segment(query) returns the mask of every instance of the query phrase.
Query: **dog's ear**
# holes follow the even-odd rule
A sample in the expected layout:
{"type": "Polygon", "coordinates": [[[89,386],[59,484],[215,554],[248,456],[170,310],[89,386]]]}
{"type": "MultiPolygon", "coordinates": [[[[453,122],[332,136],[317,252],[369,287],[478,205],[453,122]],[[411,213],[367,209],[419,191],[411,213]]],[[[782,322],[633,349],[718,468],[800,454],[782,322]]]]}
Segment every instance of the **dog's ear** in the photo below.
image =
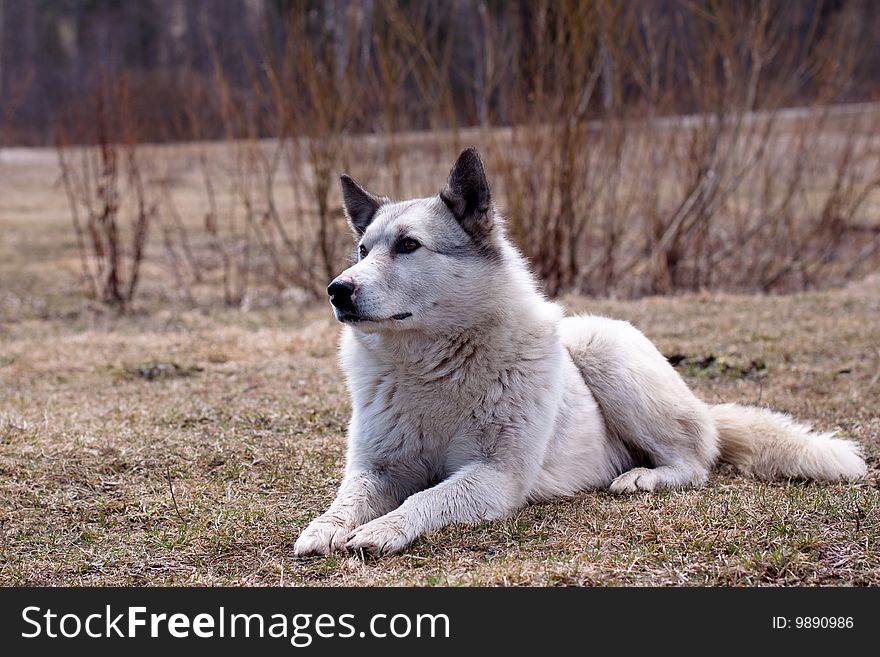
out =
{"type": "Polygon", "coordinates": [[[486,236],[491,231],[493,219],[489,186],[481,159],[475,148],[468,148],[461,153],[451,171],[445,188],[440,192],[440,197],[458,221],[462,228],[475,239],[486,236]]]}
{"type": "Polygon", "coordinates": [[[348,175],[343,174],[340,179],[341,183],[344,209],[350,225],[357,236],[362,236],[372,221],[383,200],[367,191],[348,175]]]}

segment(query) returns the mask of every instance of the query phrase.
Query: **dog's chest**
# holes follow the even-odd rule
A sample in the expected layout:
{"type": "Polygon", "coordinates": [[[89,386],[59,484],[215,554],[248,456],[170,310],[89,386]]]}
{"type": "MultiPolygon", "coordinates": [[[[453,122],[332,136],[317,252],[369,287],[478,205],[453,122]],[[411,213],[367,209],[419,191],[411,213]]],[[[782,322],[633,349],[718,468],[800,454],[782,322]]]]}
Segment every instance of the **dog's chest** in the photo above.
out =
{"type": "Polygon", "coordinates": [[[353,387],[354,416],[361,453],[379,467],[398,469],[422,470],[428,478],[444,476],[468,460],[476,446],[461,438],[474,422],[474,396],[462,381],[417,379],[398,372],[383,372],[358,389],[353,387]]]}

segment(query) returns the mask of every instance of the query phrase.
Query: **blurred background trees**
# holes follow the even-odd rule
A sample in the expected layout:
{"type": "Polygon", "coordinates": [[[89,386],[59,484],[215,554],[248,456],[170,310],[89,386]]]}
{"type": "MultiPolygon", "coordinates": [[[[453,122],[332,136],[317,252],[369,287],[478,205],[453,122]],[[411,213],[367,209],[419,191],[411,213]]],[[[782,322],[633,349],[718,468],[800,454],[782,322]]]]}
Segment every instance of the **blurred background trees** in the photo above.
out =
{"type": "MultiPolygon", "coordinates": [[[[880,5],[866,0],[800,0],[796,2],[658,0],[623,4],[601,0],[109,0],[0,0],[0,98],[5,109],[16,105],[14,142],[51,144],[53,119],[88,95],[108,76],[125,74],[139,102],[143,133],[150,141],[227,137],[218,107],[205,106],[197,135],[182,115],[197,90],[215,89],[219,70],[234,99],[258,105],[262,100],[254,89],[255,78],[268,83],[266,65],[307,50],[317,73],[346,82],[337,99],[357,91],[360,110],[343,128],[355,131],[383,131],[391,118],[409,130],[476,125],[508,125],[521,121],[523,98],[538,103],[572,85],[579,99],[572,109],[588,117],[614,105],[645,106],[662,90],[675,90],[674,99],[662,111],[678,113],[705,111],[708,99],[693,79],[713,72],[694,68],[689,59],[703,50],[705,63],[722,76],[733,58],[755,56],[747,42],[768,26],[762,64],[755,80],[741,79],[736,84],[756,84],[756,104],[775,103],[776,85],[793,86],[785,99],[793,103],[809,102],[824,91],[809,58],[816,47],[847,46],[847,71],[831,101],[848,102],[874,99],[880,72],[880,5]],[[351,75],[373,90],[351,89],[351,75]],[[797,76],[791,76],[791,59],[801,63],[797,76]]],[[[293,74],[285,91],[291,103],[305,80],[293,74]]],[[[258,127],[260,134],[273,137],[276,126],[265,120],[258,127]]]]}

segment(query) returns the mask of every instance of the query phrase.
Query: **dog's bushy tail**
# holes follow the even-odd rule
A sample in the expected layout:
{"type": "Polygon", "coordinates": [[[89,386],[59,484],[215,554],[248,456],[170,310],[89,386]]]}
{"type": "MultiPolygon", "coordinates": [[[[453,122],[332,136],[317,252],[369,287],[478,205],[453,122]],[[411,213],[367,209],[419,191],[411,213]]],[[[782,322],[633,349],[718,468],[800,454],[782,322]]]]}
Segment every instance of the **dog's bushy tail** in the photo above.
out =
{"type": "Polygon", "coordinates": [[[866,465],[859,445],[850,440],[835,438],[833,433],[818,433],[784,414],[757,407],[728,403],[710,406],[710,412],[715,421],[719,436],[721,455],[719,460],[732,464],[743,472],[765,480],[788,478],[823,480],[856,480],[866,474],[866,465]]]}

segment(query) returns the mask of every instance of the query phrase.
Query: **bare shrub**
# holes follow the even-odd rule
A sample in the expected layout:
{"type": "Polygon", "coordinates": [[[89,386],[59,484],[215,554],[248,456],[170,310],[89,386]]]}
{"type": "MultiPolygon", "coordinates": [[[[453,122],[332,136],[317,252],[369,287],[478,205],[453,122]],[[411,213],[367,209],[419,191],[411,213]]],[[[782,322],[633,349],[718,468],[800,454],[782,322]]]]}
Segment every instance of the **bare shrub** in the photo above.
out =
{"type": "Polygon", "coordinates": [[[526,52],[526,63],[513,72],[510,133],[497,132],[491,149],[495,168],[500,171],[513,234],[533,262],[551,295],[569,289],[595,294],[644,294],[708,288],[778,290],[801,289],[860,271],[877,252],[876,239],[853,255],[851,229],[877,186],[877,144],[872,135],[880,113],[872,106],[851,116],[833,104],[851,78],[857,57],[851,44],[862,41],[859,4],[828,18],[814,7],[784,6],[769,2],[743,3],[712,2],[700,7],[681,2],[666,13],[649,4],[601,2],[534,3],[536,25],[522,26],[492,59],[509,62],[512,52],[526,52]]]}
{"type": "Polygon", "coordinates": [[[124,77],[102,81],[90,103],[87,114],[75,117],[67,130],[57,132],[57,148],[62,180],[66,191],[88,296],[123,310],[132,300],[137,290],[149,230],[158,208],[153,189],[147,184],[139,151],[132,101],[124,77]],[[71,146],[73,141],[92,145],[71,146]]]}
{"type": "MultiPolygon", "coordinates": [[[[190,288],[221,296],[226,305],[247,307],[256,299],[318,299],[351,250],[338,192],[338,173],[347,172],[379,193],[402,197],[436,193],[459,147],[478,145],[489,162],[497,202],[509,217],[510,234],[532,262],[548,293],[633,296],[705,289],[787,291],[842,282],[880,265],[880,231],[872,214],[878,188],[880,108],[845,104],[862,72],[879,14],[867,3],[690,2],[621,3],[608,0],[511,2],[319,2],[307,11],[290,3],[248,5],[248,20],[234,30],[244,40],[227,42],[207,18],[192,38],[205,48],[205,60],[173,76],[140,75],[138,89],[157,88],[150,112],[168,103],[168,139],[185,138],[198,189],[177,190],[175,174],[143,176],[143,149],[137,149],[137,129],[113,135],[86,160],[65,148],[61,158],[81,245],[84,270],[100,298],[124,297],[126,286],[115,283],[108,242],[117,195],[125,188],[134,209],[128,240],[138,235],[138,194],[147,216],[159,222],[168,266],[187,299],[199,303],[190,288]]],[[[137,282],[137,266],[121,275],[137,282]]],[[[855,97],[873,97],[861,88],[855,97]]]]}

